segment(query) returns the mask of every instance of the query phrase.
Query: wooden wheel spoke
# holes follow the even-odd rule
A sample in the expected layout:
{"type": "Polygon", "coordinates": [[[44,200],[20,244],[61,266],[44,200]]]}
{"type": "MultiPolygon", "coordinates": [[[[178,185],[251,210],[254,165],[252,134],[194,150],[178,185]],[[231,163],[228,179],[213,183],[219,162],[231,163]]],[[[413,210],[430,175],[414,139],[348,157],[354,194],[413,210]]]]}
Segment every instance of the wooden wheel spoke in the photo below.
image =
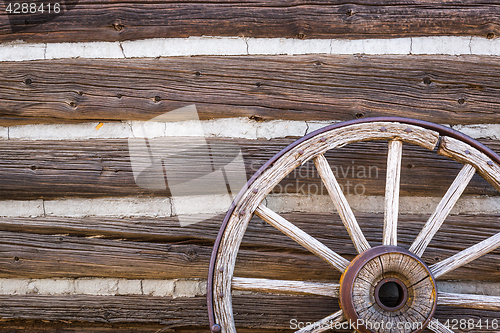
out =
{"type": "Polygon", "coordinates": [[[341,310],[331,315],[326,317],[321,320],[311,324],[297,331],[294,332],[296,333],[318,333],[328,331],[337,323],[344,321],[343,311],[341,310]]]}
{"type": "Polygon", "coordinates": [[[454,333],[454,331],[453,331],[438,321],[437,319],[433,318],[427,327],[430,330],[436,333],[454,333]]]}
{"type": "Polygon", "coordinates": [[[463,167],[436,208],[434,212],[428,220],[423,228],[411,246],[409,250],[419,256],[422,256],[426,248],[449,214],[469,183],[476,171],[472,165],[466,163],[463,167]]]}
{"type": "Polygon", "coordinates": [[[255,212],[258,216],[310,251],[324,260],[342,272],[344,272],[350,262],[339,255],[330,249],[322,243],[299,228],[294,225],[284,218],[261,204],[258,207],[255,212]]]}
{"type": "Polygon", "coordinates": [[[467,294],[445,293],[438,293],[438,305],[450,306],[467,308],[476,309],[489,310],[493,310],[500,311],[500,296],[493,296],[481,295],[467,294]]]}
{"type": "Polygon", "coordinates": [[[356,249],[360,253],[370,248],[369,244],[361,230],[357,221],[338,182],[337,181],[324,155],[320,155],[315,158],[314,162],[320,176],[327,189],[338,212],[351,238],[356,249]]]}
{"type": "Polygon", "coordinates": [[[436,278],[464,265],[494,250],[500,246],[500,233],[498,233],[493,236],[448,258],[431,266],[430,269],[434,276],[436,278]]]}
{"type": "Polygon", "coordinates": [[[248,278],[233,277],[232,284],[232,288],[236,290],[244,290],[248,291],[287,294],[303,294],[318,295],[338,298],[339,295],[340,285],[335,283],[324,283],[301,281],[279,280],[248,278]]]}
{"type": "Polygon", "coordinates": [[[390,140],[388,147],[387,170],[386,182],[385,199],[384,230],[383,231],[383,245],[397,245],[397,223],[399,207],[400,176],[401,170],[402,146],[402,141],[396,140],[390,140]]]}

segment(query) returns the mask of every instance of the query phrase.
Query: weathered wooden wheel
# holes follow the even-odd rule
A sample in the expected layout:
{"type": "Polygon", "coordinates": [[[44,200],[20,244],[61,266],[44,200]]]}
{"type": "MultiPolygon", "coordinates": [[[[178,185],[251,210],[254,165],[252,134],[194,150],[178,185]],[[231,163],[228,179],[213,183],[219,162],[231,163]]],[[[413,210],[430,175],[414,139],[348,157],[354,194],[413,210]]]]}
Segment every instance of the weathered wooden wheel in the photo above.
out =
{"type": "Polygon", "coordinates": [[[440,227],[476,172],[500,191],[500,157],[477,141],[446,127],[422,121],[403,118],[373,118],[347,122],[328,126],[298,140],[272,158],[253,176],[235,200],[224,220],[213,250],[208,280],[208,304],[211,332],[235,333],[231,293],[233,289],[264,292],[299,293],[338,297],[341,310],[297,332],[326,332],[332,324],[346,321],[355,322],[357,331],[362,332],[406,333],[417,332],[426,327],[435,332],[453,332],[433,317],[437,305],[443,305],[500,311],[500,297],[479,295],[440,293],[436,288],[435,279],[484,255],[500,246],[500,233],[429,267],[420,258],[433,237],[440,227]],[[263,200],[282,179],[295,168],[310,160],[314,160],[315,165],[359,254],[350,262],[262,204],[263,200]],[[340,283],[325,283],[242,278],[233,276],[237,253],[248,224],[253,214],[255,214],[340,271],[342,275],[340,283]],[[388,140],[388,149],[384,220],[382,245],[372,248],[363,234],[349,205],[324,155],[326,151],[352,143],[372,140],[388,140]],[[397,246],[397,230],[401,160],[403,142],[424,147],[432,151],[437,147],[437,153],[462,163],[463,167],[409,249],[397,246]],[[380,296],[384,289],[394,289],[398,297],[390,301],[380,296]]]}

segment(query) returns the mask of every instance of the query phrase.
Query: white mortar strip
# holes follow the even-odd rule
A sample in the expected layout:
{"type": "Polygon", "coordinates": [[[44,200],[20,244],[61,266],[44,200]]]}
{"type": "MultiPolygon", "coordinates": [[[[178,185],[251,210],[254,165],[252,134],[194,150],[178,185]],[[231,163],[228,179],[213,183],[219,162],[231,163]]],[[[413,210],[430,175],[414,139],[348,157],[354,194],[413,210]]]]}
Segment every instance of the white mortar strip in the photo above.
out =
{"type": "MultiPolygon", "coordinates": [[[[200,221],[225,212],[228,210],[230,204],[228,195],[208,195],[206,196],[189,196],[169,198],[160,197],[144,198],[103,198],[89,199],[81,198],[50,200],[34,200],[30,201],[10,200],[0,201],[0,217],[28,217],[49,216],[72,217],[98,216],[121,217],[143,216],[158,217],[181,216],[200,216],[200,221]]],[[[269,195],[265,200],[268,207],[279,213],[290,212],[335,213],[335,209],[329,195],[322,195],[281,194],[279,195],[269,195]]],[[[500,197],[476,196],[463,196],[456,204],[451,214],[500,214],[500,197]]],[[[432,214],[439,201],[440,197],[400,197],[400,214],[432,214]]],[[[353,210],[360,213],[384,213],[384,196],[346,195],[348,201],[353,210]]]]}
{"type": "Polygon", "coordinates": [[[164,280],[136,279],[132,280],[128,279],[98,278],[79,278],[75,279],[67,278],[49,278],[45,279],[0,279],[0,294],[5,295],[51,295],[55,296],[60,295],[98,295],[107,296],[130,295],[145,295],[177,298],[178,297],[193,297],[206,295],[206,281],[202,279],[182,279],[164,280]]]}
{"type": "MultiPolygon", "coordinates": [[[[292,212],[331,213],[336,213],[336,209],[328,195],[279,194],[281,195],[267,195],[266,202],[267,207],[279,213],[292,212]]],[[[496,214],[500,213],[500,197],[476,196],[463,196],[458,200],[450,215],[469,214],[496,214]]],[[[432,214],[441,199],[440,197],[400,197],[399,214],[432,214]]],[[[346,195],[347,201],[354,212],[365,213],[384,213],[384,196],[379,196],[346,195]]]]}
{"type": "MultiPolygon", "coordinates": [[[[151,280],[147,279],[138,280],[103,278],[79,278],[75,279],[65,278],[54,279],[48,278],[46,279],[0,279],[0,295],[49,295],[53,296],[76,295],[113,296],[136,295],[153,296],[177,298],[180,297],[193,297],[206,295],[206,288],[207,284],[206,280],[200,279],[151,280]]],[[[500,283],[473,281],[462,282],[454,281],[438,281],[438,291],[443,292],[474,294],[483,295],[500,296],[500,283]]],[[[233,294],[244,294],[244,292],[233,291],[233,294]]]]}
{"type": "Polygon", "coordinates": [[[308,39],[304,40],[285,38],[208,37],[170,38],[161,38],[119,42],[54,43],[47,43],[31,44],[20,41],[0,44],[0,61],[19,61],[49,59],[88,58],[114,59],[127,58],[148,58],[182,56],[211,55],[284,55],[319,54],[361,54],[384,55],[388,54],[405,55],[435,54],[452,55],[464,55],[468,54],[483,55],[500,55],[500,39],[488,39],[481,37],[470,37],[438,36],[436,37],[423,37],[380,39],[362,39],[358,40],[340,39],[308,39]]]}
{"type": "Polygon", "coordinates": [[[105,139],[120,138],[143,138],[145,134],[150,138],[161,137],[186,137],[199,135],[197,131],[193,131],[193,127],[201,125],[206,137],[244,138],[249,139],[267,139],[287,137],[299,137],[304,135],[308,132],[338,121],[298,121],[278,120],[259,122],[245,118],[222,118],[213,120],[195,121],[163,122],[140,121],[107,122],[102,125],[98,122],[74,124],[45,124],[23,125],[0,128],[0,138],[18,140],[83,140],[97,138],[105,139]]]}
{"type": "MultiPolygon", "coordinates": [[[[0,127],[0,140],[76,140],[99,139],[143,138],[145,132],[149,138],[162,137],[187,137],[195,134],[193,130],[194,121],[166,122],[124,121],[122,122],[106,122],[101,124],[97,122],[91,122],[76,124],[44,124],[22,125],[7,127],[0,127]]],[[[245,118],[223,118],[219,119],[199,121],[207,138],[217,137],[228,138],[240,138],[253,140],[258,139],[272,139],[290,137],[301,137],[325,126],[340,122],[336,120],[328,121],[296,121],[288,120],[256,121],[245,118]]],[[[474,125],[456,125],[450,127],[477,139],[491,139],[500,140],[500,124],[476,124],[474,125]]]]}

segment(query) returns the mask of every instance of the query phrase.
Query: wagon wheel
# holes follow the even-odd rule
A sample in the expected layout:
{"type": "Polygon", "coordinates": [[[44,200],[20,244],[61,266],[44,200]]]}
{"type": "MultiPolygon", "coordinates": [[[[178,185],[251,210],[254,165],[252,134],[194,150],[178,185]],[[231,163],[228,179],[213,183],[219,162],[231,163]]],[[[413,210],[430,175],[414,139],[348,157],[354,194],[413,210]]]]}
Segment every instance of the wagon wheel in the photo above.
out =
{"type": "Polygon", "coordinates": [[[478,142],[458,132],[436,124],[412,119],[390,117],[358,120],[328,126],[298,140],[272,158],[253,176],[234,201],[224,220],[213,250],[208,280],[208,304],[211,332],[236,333],[233,316],[231,290],[235,289],[261,292],[298,293],[338,297],[341,310],[305,328],[301,329],[295,333],[320,332],[327,331],[332,324],[347,321],[366,324],[355,326],[358,332],[406,333],[416,332],[426,327],[435,332],[453,332],[433,317],[437,305],[442,305],[491,310],[500,310],[500,297],[446,293],[440,293],[436,288],[435,279],[480,257],[500,246],[500,233],[431,266],[427,266],[420,257],[442,224],[476,172],[493,185],[496,189],[500,191],[500,157],[478,142]],[[294,169],[312,159],[359,255],[350,262],[326,246],[262,204],[263,200],[282,179],[294,169]],[[388,140],[387,172],[385,196],[385,208],[382,245],[372,248],[363,234],[349,205],[324,155],[326,151],[352,143],[373,140],[388,140]],[[342,276],[338,283],[325,283],[260,279],[233,277],[235,263],[239,247],[248,224],[254,213],[341,272],[342,276]],[[397,246],[397,229],[401,159],[403,142],[421,146],[432,151],[437,146],[437,153],[462,163],[463,167],[408,250],[397,246]],[[381,290],[388,287],[397,288],[398,300],[389,304],[380,296],[381,290]],[[385,322],[385,326],[368,325],[369,321],[373,324],[385,322]]]}

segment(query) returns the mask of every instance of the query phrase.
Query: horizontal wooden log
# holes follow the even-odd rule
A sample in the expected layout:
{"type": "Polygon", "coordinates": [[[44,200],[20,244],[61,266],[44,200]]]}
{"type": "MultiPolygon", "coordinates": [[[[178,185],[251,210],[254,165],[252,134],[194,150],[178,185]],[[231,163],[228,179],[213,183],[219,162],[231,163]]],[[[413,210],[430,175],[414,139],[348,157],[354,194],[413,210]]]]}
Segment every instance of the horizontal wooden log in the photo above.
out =
{"type": "MultiPolygon", "coordinates": [[[[105,277],[164,279],[173,278],[206,278],[212,245],[220,226],[222,215],[202,222],[181,227],[176,218],[101,218],[89,217],[80,219],[47,217],[43,218],[0,218],[0,277],[15,278],[84,277],[88,276],[105,277]]],[[[298,244],[258,218],[254,218],[248,226],[237,261],[235,276],[290,280],[325,280],[338,281],[340,274],[319,258],[307,252],[298,244]]],[[[423,256],[424,260],[431,265],[481,241],[498,232],[498,215],[461,215],[448,217],[441,229],[435,236],[423,256]]],[[[306,232],[350,261],[357,253],[338,214],[289,213],[281,215],[306,232]]],[[[443,279],[500,281],[500,249],[444,276],[443,279]]],[[[398,244],[406,248],[410,246],[424,224],[428,216],[418,215],[399,215],[398,244]]],[[[364,234],[372,246],[381,245],[383,220],[383,214],[366,214],[356,213],[356,217],[364,234]]]]}
{"type": "MultiPolygon", "coordinates": [[[[28,331],[32,333],[51,333],[55,332],[60,333],[156,333],[162,329],[161,333],[205,333],[210,332],[207,320],[206,326],[195,326],[168,328],[164,325],[152,323],[117,323],[111,324],[83,322],[61,321],[56,322],[43,320],[6,320],[0,322],[0,330],[11,333],[22,333],[28,331]]],[[[258,333],[287,333],[292,330],[270,329],[264,329],[260,328],[258,333]]],[[[239,328],[237,333],[254,333],[256,329],[243,328],[239,328]]]]}
{"type": "MultiPolygon", "coordinates": [[[[196,104],[201,119],[236,117],[250,117],[254,119],[343,120],[375,116],[402,116],[449,124],[500,123],[500,113],[493,111],[499,108],[500,66],[497,58],[476,56],[362,56],[307,55],[303,56],[182,57],[164,59],[137,59],[115,60],[79,59],[0,63],[0,126],[25,123],[118,120],[147,120],[180,107],[196,104]]],[[[72,19],[70,28],[85,37],[81,30],[76,30],[72,19]]]]}
{"type": "MultiPolygon", "coordinates": [[[[206,297],[186,298],[139,297],[121,296],[109,297],[91,296],[0,296],[0,303],[2,307],[0,315],[3,319],[40,319],[52,321],[80,321],[105,323],[144,322],[163,324],[165,329],[186,326],[204,326],[208,323],[206,297]]],[[[291,318],[304,321],[320,319],[339,307],[336,299],[328,297],[316,296],[282,296],[261,294],[236,296],[233,299],[236,325],[241,327],[262,328],[289,328],[291,318]]]]}
{"type": "Polygon", "coordinates": [[[437,35],[470,35],[493,36],[500,32],[497,20],[500,11],[495,5],[472,0],[444,4],[438,1],[429,2],[424,6],[414,1],[397,1],[389,3],[378,1],[368,4],[359,3],[354,4],[331,1],[312,3],[305,1],[284,1],[270,0],[255,2],[199,1],[186,2],[176,1],[161,1],[151,4],[136,0],[129,2],[105,1],[100,3],[90,0],[75,0],[62,3],[60,13],[26,15],[9,13],[2,9],[0,20],[0,41],[11,41],[19,39],[42,42],[57,41],[84,41],[103,40],[110,41],[159,37],[220,36],[287,37],[310,38],[346,37],[350,38],[437,35]]]}
{"type": "MultiPolygon", "coordinates": [[[[135,182],[129,155],[127,139],[95,140],[82,141],[0,141],[0,199],[25,199],[73,197],[132,196],[171,196],[171,189],[159,190],[141,188],[135,182]]],[[[227,150],[241,149],[248,179],[270,158],[295,140],[293,139],[257,140],[233,139],[208,139],[212,152],[211,159],[207,157],[206,151],[197,146],[190,148],[189,141],[180,139],[169,144],[173,151],[184,149],[182,153],[165,159],[164,165],[168,185],[178,185],[206,175],[214,169],[222,168],[237,155],[227,154],[227,150]]],[[[356,143],[324,154],[345,194],[372,195],[384,195],[387,152],[387,142],[356,143]]],[[[416,146],[405,145],[403,151],[401,185],[401,196],[442,196],[460,170],[461,164],[416,146]]],[[[319,195],[329,195],[312,161],[292,171],[275,189],[273,193],[293,193],[319,195]]],[[[216,186],[208,179],[195,188],[187,186],[182,190],[177,190],[174,195],[199,195],[222,194],[226,187],[216,186]]],[[[474,175],[464,194],[487,195],[499,195],[499,192],[478,175],[474,175]]],[[[500,143],[496,141],[482,141],[495,150],[500,152],[500,143]]],[[[229,176],[236,175],[235,170],[227,170],[229,176]]]]}
{"type": "MultiPolygon", "coordinates": [[[[54,332],[56,327],[58,332],[146,332],[145,327],[163,329],[167,332],[200,332],[207,327],[206,301],[204,297],[174,299],[157,297],[103,296],[0,296],[0,314],[3,318],[0,329],[7,332],[25,332],[27,328],[36,333],[54,332]],[[16,318],[12,322],[9,318],[16,318]]],[[[236,326],[244,333],[250,333],[249,328],[263,333],[280,332],[294,332],[290,328],[290,320],[295,319],[299,322],[311,322],[325,317],[338,309],[337,299],[322,297],[269,295],[256,294],[236,296],[233,299],[236,326]]],[[[454,332],[485,332],[486,319],[490,323],[497,318],[495,311],[472,310],[444,307],[439,307],[435,315],[443,323],[449,319],[451,325],[453,320],[470,319],[476,321],[483,320],[483,329],[462,330],[458,327],[454,332]]]]}
{"type": "MultiPolygon", "coordinates": [[[[49,277],[87,277],[91,276],[108,277],[119,277],[135,279],[148,278],[159,279],[182,278],[207,278],[212,245],[183,244],[167,243],[130,242],[125,241],[50,235],[2,232],[0,236],[0,277],[20,277],[24,278],[49,277]]],[[[240,261],[235,268],[239,276],[248,277],[286,279],[297,276],[302,276],[317,280],[326,279],[338,279],[340,275],[329,270],[329,266],[320,259],[305,253],[285,253],[278,251],[261,251],[257,249],[242,249],[239,254],[240,261]]]]}

